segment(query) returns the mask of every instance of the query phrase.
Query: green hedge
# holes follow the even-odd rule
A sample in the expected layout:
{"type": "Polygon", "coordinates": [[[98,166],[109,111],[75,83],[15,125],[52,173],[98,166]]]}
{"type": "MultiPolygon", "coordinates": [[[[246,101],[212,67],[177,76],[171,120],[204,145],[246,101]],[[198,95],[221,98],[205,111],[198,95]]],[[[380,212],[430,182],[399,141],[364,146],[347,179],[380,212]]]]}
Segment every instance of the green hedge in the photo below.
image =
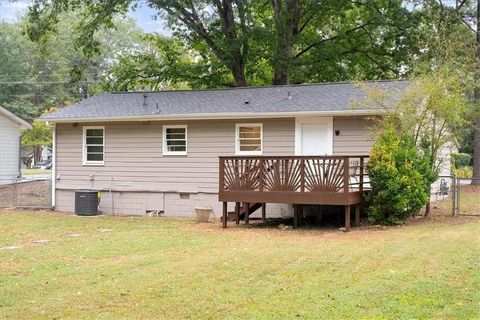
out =
{"type": "Polygon", "coordinates": [[[469,154],[465,153],[455,153],[453,154],[452,155],[452,161],[453,165],[455,168],[459,168],[466,167],[470,165],[471,157],[469,154]]]}

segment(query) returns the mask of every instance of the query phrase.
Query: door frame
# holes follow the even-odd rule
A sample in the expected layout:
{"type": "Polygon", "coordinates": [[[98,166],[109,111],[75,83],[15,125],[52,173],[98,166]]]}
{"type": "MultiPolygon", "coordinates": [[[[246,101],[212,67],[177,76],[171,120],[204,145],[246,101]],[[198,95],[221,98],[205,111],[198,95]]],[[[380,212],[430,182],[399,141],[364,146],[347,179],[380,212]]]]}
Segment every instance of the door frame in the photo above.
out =
{"type": "Polygon", "coordinates": [[[333,117],[295,117],[295,155],[301,155],[302,133],[302,124],[327,124],[327,155],[333,155],[333,117]]]}

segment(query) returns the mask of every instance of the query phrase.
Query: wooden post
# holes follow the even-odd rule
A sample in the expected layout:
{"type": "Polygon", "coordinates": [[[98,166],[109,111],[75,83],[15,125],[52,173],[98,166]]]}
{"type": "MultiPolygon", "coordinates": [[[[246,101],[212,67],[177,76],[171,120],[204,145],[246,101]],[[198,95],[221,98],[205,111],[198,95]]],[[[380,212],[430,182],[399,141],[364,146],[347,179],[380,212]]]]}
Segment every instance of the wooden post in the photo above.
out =
{"type": "Polygon", "coordinates": [[[264,224],[266,220],[266,203],[262,203],[262,220],[264,224]]]}
{"type": "Polygon", "coordinates": [[[360,225],[360,204],[359,204],[355,206],[355,227],[359,227],[360,225]]]}
{"type": "Polygon", "coordinates": [[[219,159],[219,192],[221,193],[225,190],[225,186],[224,177],[225,171],[224,167],[225,163],[225,159],[221,157],[219,159]]]}
{"type": "Polygon", "coordinates": [[[299,204],[299,210],[298,208],[299,213],[298,218],[298,225],[301,226],[303,225],[303,209],[304,205],[303,204],[299,204]]]}
{"type": "Polygon", "coordinates": [[[350,231],[350,205],[345,205],[345,231],[350,231]]]}
{"type": "Polygon", "coordinates": [[[362,191],[363,191],[364,177],[364,157],[360,157],[360,170],[359,175],[360,173],[359,182],[359,190],[362,191]]]}
{"type": "Polygon", "coordinates": [[[305,192],[305,160],[306,159],[302,158],[300,164],[301,171],[299,172],[301,173],[300,180],[300,190],[301,192],[305,192]]]}
{"type": "Polygon", "coordinates": [[[235,205],[236,222],[237,225],[239,225],[240,221],[240,203],[238,202],[236,202],[235,205]]]}
{"type": "Polygon", "coordinates": [[[294,222],[293,227],[295,230],[298,226],[299,206],[296,204],[294,204],[294,222]]]}
{"type": "Polygon", "coordinates": [[[259,164],[260,168],[259,169],[259,191],[261,192],[263,191],[264,183],[264,159],[260,159],[259,164]]]}
{"type": "Polygon", "coordinates": [[[249,225],[249,217],[250,203],[247,202],[246,204],[245,211],[245,224],[248,225],[249,225]]]}
{"type": "Polygon", "coordinates": [[[343,157],[344,164],[343,169],[344,169],[343,176],[344,192],[345,194],[349,193],[349,187],[350,169],[350,165],[349,161],[350,161],[349,157],[345,156],[346,157],[343,157]]]}
{"type": "Polygon", "coordinates": [[[222,225],[224,229],[227,228],[227,202],[223,202],[223,216],[222,225]]]}

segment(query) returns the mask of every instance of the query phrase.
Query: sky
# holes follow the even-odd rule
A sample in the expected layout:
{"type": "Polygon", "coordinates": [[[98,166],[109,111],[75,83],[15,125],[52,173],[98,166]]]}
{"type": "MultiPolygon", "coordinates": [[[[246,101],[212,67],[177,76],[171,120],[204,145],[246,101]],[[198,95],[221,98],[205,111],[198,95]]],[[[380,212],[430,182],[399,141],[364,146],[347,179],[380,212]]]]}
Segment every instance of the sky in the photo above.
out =
{"type": "MultiPolygon", "coordinates": [[[[169,31],[164,28],[163,21],[154,19],[156,11],[147,6],[144,2],[140,1],[138,6],[135,11],[129,9],[128,15],[136,21],[138,26],[146,32],[158,32],[165,35],[169,35],[169,31]]],[[[30,0],[15,0],[14,2],[7,0],[0,0],[0,21],[10,23],[14,23],[26,13],[28,7],[31,2],[30,0]]]]}

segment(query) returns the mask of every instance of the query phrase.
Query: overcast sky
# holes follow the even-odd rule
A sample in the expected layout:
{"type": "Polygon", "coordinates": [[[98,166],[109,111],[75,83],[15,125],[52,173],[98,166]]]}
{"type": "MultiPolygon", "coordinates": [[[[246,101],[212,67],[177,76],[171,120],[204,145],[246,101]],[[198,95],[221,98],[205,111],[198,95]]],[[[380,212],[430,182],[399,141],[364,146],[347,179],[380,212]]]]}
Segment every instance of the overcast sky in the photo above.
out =
{"type": "MultiPolygon", "coordinates": [[[[163,22],[158,20],[152,19],[156,12],[149,7],[144,3],[141,2],[136,11],[130,10],[128,14],[134,19],[135,19],[138,25],[146,32],[158,32],[164,34],[168,34],[168,31],[163,27],[163,22]]],[[[14,2],[7,0],[0,0],[0,21],[12,23],[17,21],[21,17],[25,14],[28,7],[31,2],[30,0],[17,0],[14,2]]]]}

